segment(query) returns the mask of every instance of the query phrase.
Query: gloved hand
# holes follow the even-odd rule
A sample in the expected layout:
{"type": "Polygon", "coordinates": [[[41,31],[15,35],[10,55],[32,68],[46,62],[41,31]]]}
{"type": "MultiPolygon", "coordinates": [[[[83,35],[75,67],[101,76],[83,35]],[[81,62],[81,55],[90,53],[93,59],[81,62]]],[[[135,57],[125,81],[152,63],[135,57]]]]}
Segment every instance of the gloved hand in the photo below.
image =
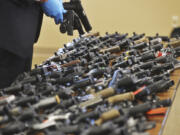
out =
{"type": "Polygon", "coordinates": [[[46,15],[51,17],[54,18],[56,24],[59,24],[61,22],[62,24],[63,20],[63,13],[66,13],[66,11],[63,6],[62,0],[49,0],[45,2],[44,2],[41,4],[44,12],[46,15]]]}

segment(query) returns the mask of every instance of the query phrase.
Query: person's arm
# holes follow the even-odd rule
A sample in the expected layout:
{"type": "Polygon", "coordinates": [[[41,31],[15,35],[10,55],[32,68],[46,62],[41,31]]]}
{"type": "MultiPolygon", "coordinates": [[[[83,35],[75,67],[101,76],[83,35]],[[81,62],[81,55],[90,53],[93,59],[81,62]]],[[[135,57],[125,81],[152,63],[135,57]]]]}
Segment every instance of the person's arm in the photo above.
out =
{"type": "Polygon", "coordinates": [[[31,5],[36,2],[43,2],[41,3],[48,1],[46,0],[8,0],[10,1],[16,5],[22,7],[31,5]]]}
{"type": "Polygon", "coordinates": [[[62,23],[63,21],[63,14],[66,13],[66,10],[64,9],[62,0],[9,0],[18,6],[20,6],[21,7],[30,5],[35,2],[40,2],[40,4],[42,7],[44,13],[48,16],[54,18],[56,24],[62,23]]]}

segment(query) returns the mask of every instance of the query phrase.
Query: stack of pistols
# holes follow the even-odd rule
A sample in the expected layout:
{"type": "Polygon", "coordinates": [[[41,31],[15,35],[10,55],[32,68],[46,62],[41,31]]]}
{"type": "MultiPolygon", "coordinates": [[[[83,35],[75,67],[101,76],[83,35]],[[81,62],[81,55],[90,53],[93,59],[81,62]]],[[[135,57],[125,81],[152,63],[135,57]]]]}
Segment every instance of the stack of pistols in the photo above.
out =
{"type": "Polygon", "coordinates": [[[147,116],[165,115],[167,109],[171,104],[171,99],[160,100],[156,93],[166,92],[174,85],[174,81],[170,79],[170,74],[175,69],[180,67],[179,61],[177,59],[180,55],[180,40],[178,36],[172,39],[165,36],[161,36],[157,35],[153,37],[149,37],[144,34],[139,34],[133,33],[132,37],[127,34],[117,33],[107,34],[101,37],[98,33],[81,36],[66,44],[61,48],[51,57],[45,61],[40,65],[36,65],[34,69],[28,73],[24,73],[18,76],[11,86],[0,90],[0,134],[3,135],[148,135],[147,130],[154,128],[157,123],[148,120],[147,116]]]}

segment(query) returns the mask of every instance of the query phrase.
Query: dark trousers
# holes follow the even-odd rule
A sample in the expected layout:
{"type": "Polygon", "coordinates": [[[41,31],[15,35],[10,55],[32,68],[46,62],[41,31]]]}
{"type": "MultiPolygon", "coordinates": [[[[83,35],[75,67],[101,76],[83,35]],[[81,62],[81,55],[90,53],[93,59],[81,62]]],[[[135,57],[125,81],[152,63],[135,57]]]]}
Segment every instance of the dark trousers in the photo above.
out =
{"type": "Polygon", "coordinates": [[[11,83],[15,80],[18,75],[24,72],[30,71],[31,70],[32,60],[32,56],[27,58],[21,58],[21,57],[14,54],[6,50],[2,49],[0,49],[0,88],[4,88],[10,86],[11,83]]]}

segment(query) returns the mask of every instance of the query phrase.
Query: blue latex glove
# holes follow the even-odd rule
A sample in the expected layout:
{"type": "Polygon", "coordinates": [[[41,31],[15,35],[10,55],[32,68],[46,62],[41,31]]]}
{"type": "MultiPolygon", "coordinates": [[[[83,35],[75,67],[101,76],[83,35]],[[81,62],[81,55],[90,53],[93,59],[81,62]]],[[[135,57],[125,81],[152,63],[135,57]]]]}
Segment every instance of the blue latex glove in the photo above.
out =
{"type": "Polygon", "coordinates": [[[56,24],[59,24],[61,22],[62,24],[63,20],[63,13],[66,13],[66,11],[63,6],[62,0],[49,0],[47,1],[42,3],[41,5],[43,9],[43,10],[46,15],[51,17],[54,18],[56,24]]]}

